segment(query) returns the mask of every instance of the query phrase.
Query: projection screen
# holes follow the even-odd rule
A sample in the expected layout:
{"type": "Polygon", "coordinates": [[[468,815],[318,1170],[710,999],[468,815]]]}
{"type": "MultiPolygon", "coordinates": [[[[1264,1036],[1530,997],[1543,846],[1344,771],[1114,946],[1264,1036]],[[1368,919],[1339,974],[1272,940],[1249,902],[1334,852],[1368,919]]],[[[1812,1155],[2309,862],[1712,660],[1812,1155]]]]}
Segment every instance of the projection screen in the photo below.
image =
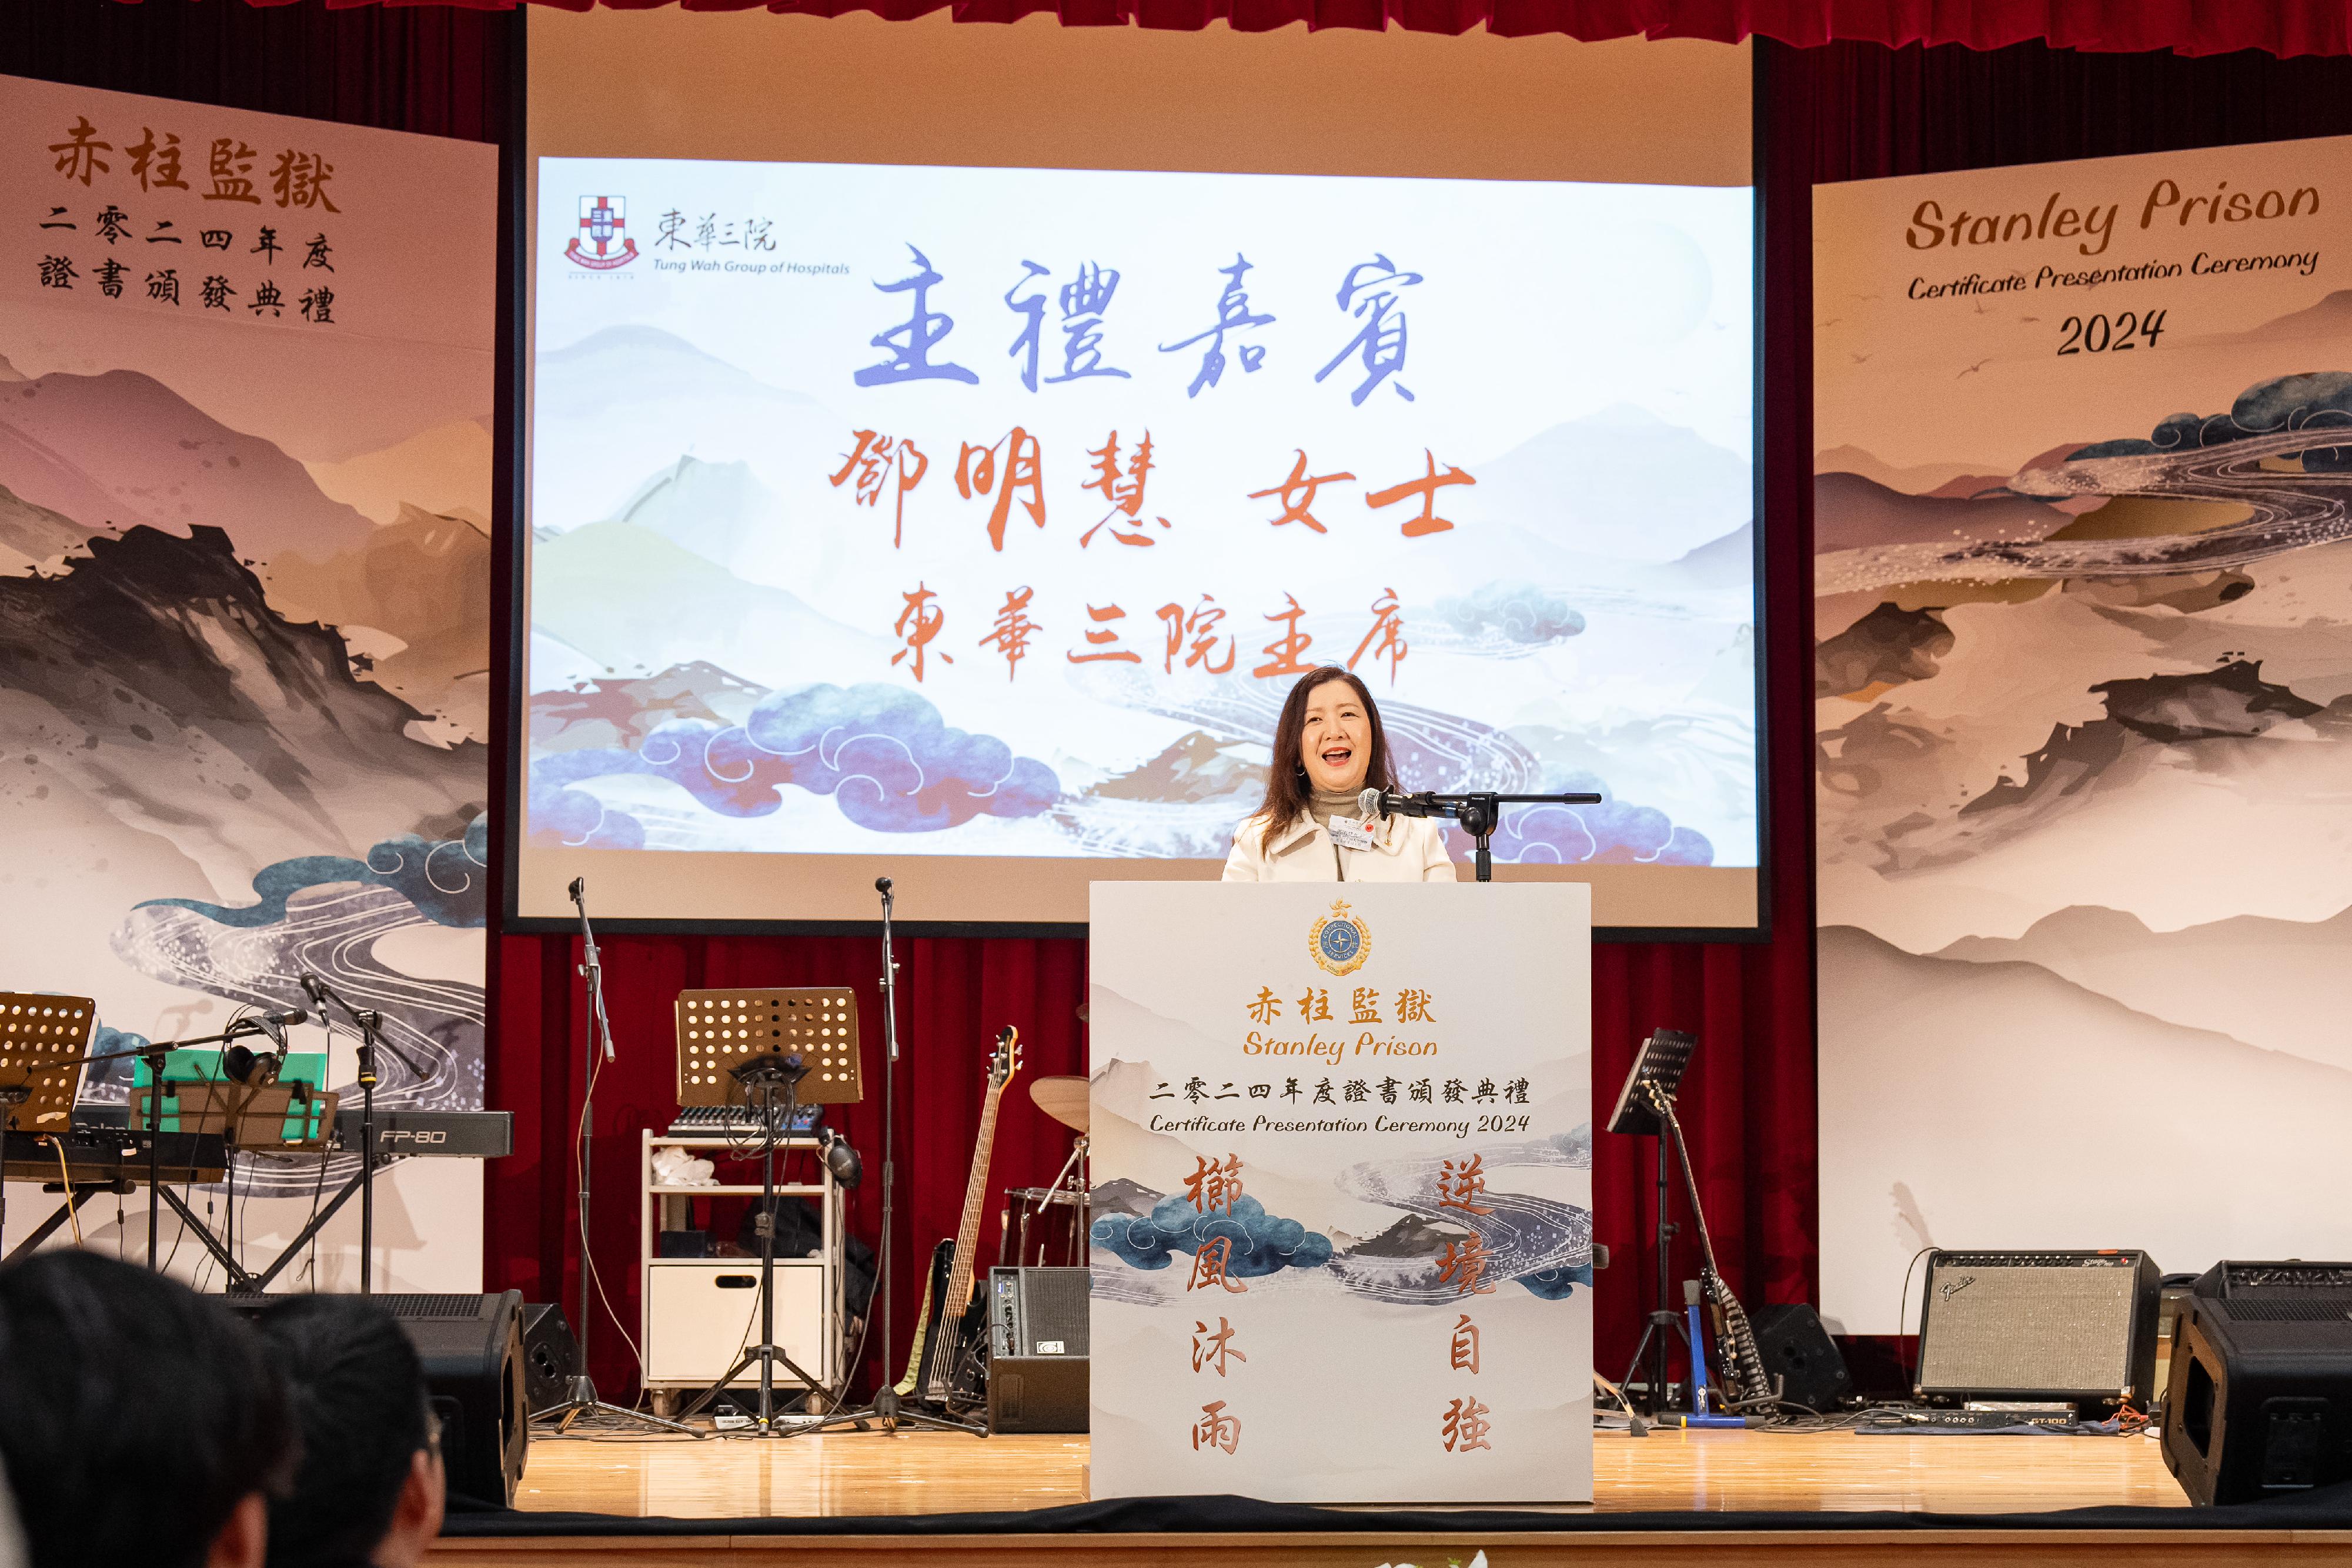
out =
{"type": "Polygon", "coordinates": [[[1288,31],[1258,35],[796,16],[539,9],[530,18],[525,455],[511,914],[523,924],[569,915],[565,884],[583,874],[615,924],[831,925],[873,918],[877,874],[894,877],[907,921],[1047,926],[1082,922],[1094,878],[1213,878],[1263,789],[1276,715],[1301,671],[1336,662],[1370,683],[1408,789],[1603,792],[1603,806],[1514,809],[1494,841],[1498,877],[1590,880],[1600,925],[1721,936],[1756,928],[1759,900],[1752,193],[1748,52],[1711,44],[1288,31]]]}

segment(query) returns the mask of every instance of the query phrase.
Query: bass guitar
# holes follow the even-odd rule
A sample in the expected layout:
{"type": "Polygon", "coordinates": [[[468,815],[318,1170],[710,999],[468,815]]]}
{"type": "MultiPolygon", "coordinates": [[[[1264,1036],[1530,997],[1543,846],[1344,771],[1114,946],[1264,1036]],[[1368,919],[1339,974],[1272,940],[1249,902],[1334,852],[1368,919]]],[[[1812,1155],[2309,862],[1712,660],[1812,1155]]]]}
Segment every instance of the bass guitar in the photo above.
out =
{"type": "Polygon", "coordinates": [[[957,1235],[936,1246],[909,1358],[909,1371],[897,1391],[925,1403],[950,1408],[969,1407],[985,1402],[987,1376],[987,1299],[976,1290],[975,1260],[1001,1096],[1021,1064],[1017,1030],[1009,1025],[1001,1031],[989,1061],[984,1102],[957,1235]]]}

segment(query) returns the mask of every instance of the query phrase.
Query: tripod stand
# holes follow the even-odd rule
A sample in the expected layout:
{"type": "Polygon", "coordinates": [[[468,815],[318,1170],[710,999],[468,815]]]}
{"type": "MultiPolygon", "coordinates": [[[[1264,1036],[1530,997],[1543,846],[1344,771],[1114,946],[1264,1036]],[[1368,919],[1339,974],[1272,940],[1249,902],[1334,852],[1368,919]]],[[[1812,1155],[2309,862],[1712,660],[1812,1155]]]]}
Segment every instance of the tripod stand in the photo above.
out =
{"type": "Polygon", "coordinates": [[[686,1425],[602,1401],[586,1366],[593,1266],[590,1248],[593,1091],[602,1059],[605,1062],[616,1057],[603,994],[600,957],[584,903],[584,878],[574,878],[568,894],[579,911],[584,957],[580,967],[591,1004],[591,1019],[583,1027],[583,1101],[579,1126],[578,1184],[579,1233],[579,1313],[575,1334],[581,1355],[581,1370],[569,1378],[564,1400],[532,1415],[532,1419],[558,1418],[557,1431],[567,1431],[583,1414],[605,1416],[698,1437],[703,1435],[686,1425]]]}
{"type": "MultiPolygon", "coordinates": [[[[892,1229],[895,1133],[894,1096],[898,1056],[895,998],[896,963],[891,925],[894,900],[892,878],[882,876],[874,883],[881,900],[882,974],[880,978],[886,1046],[883,1100],[882,1219],[874,1295],[869,1301],[879,1301],[882,1324],[881,1373],[872,1400],[866,1406],[843,1410],[838,1405],[821,1419],[796,1427],[793,1433],[818,1432],[845,1427],[866,1429],[870,1422],[878,1420],[886,1431],[894,1432],[904,1424],[985,1435],[981,1427],[925,1411],[906,1408],[891,1375],[891,1285],[894,1248],[892,1229]]],[[[841,1387],[845,1393],[856,1370],[854,1364],[843,1367],[841,1387]]]]}
{"type": "Polygon", "coordinates": [[[776,1342],[773,1305],[776,1202],[775,1157],[779,1138],[788,1134],[795,1118],[798,1082],[809,1071],[798,1054],[754,1058],[731,1071],[759,1111],[761,1127],[762,1193],[755,1224],[760,1241],[760,1343],[746,1348],[732,1365],[681,1415],[689,1417],[718,1397],[754,1362],[759,1365],[759,1393],[752,1435],[760,1437],[782,1436],[776,1418],[773,1385],[775,1365],[779,1362],[814,1396],[821,1394],[821,1381],[798,1364],[776,1342]],[[780,1087],[786,1097],[782,1120],[776,1115],[775,1095],[780,1087]]]}

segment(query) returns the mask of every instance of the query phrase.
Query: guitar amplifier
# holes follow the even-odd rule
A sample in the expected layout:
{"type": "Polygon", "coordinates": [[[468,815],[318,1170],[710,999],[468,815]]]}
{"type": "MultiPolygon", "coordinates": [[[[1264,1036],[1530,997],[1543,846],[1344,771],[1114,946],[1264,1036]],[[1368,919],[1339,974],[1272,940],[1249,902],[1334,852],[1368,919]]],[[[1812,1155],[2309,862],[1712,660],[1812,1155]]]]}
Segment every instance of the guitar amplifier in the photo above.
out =
{"type": "Polygon", "coordinates": [[[1090,1270],[1083,1267],[994,1268],[990,1274],[991,1308],[990,1343],[991,1356],[1087,1356],[1088,1349],[1090,1270]]]}
{"type": "Polygon", "coordinates": [[[2144,1408],[2152,1401],[2159,1273],[2147,1253],[2131,1250],[1934,1253],[1927,1259],[1916,1394],[1927,1399],[2070,1402],[2085,1410],[2133,1401],[2144,1408]]]}
{"type": "Polygon", "coordinates": [[[992,1269],[989,1282],[989,1345],[991,1355],[988,1387],[991,1432],[1086,1432],[1089,1424],[1088,1329],[1090,1270],[1081,1267],[992,1269]]]}

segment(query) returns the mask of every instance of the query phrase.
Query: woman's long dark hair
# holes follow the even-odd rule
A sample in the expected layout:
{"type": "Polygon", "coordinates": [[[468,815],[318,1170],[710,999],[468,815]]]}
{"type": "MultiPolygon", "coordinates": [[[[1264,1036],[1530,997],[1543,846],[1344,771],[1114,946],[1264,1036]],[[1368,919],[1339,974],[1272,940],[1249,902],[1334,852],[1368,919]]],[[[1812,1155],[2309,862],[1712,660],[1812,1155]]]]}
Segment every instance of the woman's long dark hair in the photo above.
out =
{"type": "Polygon", "coordinates": [[[1335,680],[1350,685],[1370,720],[1370,753],[1364,785],[1392,791],[1398,788],[1379,710],[1365,683],[1342,665],[1325,665],[1307,672],[1290,690],[1277,723],[1265,800],[1257,813],[1265,819],[1261,836],[1261,853],[1270,851],[1273,840],[1308,811],[1312,791],[1302,764],[1302,738],[1308,698],[1313,689],[1335,680]]]}

